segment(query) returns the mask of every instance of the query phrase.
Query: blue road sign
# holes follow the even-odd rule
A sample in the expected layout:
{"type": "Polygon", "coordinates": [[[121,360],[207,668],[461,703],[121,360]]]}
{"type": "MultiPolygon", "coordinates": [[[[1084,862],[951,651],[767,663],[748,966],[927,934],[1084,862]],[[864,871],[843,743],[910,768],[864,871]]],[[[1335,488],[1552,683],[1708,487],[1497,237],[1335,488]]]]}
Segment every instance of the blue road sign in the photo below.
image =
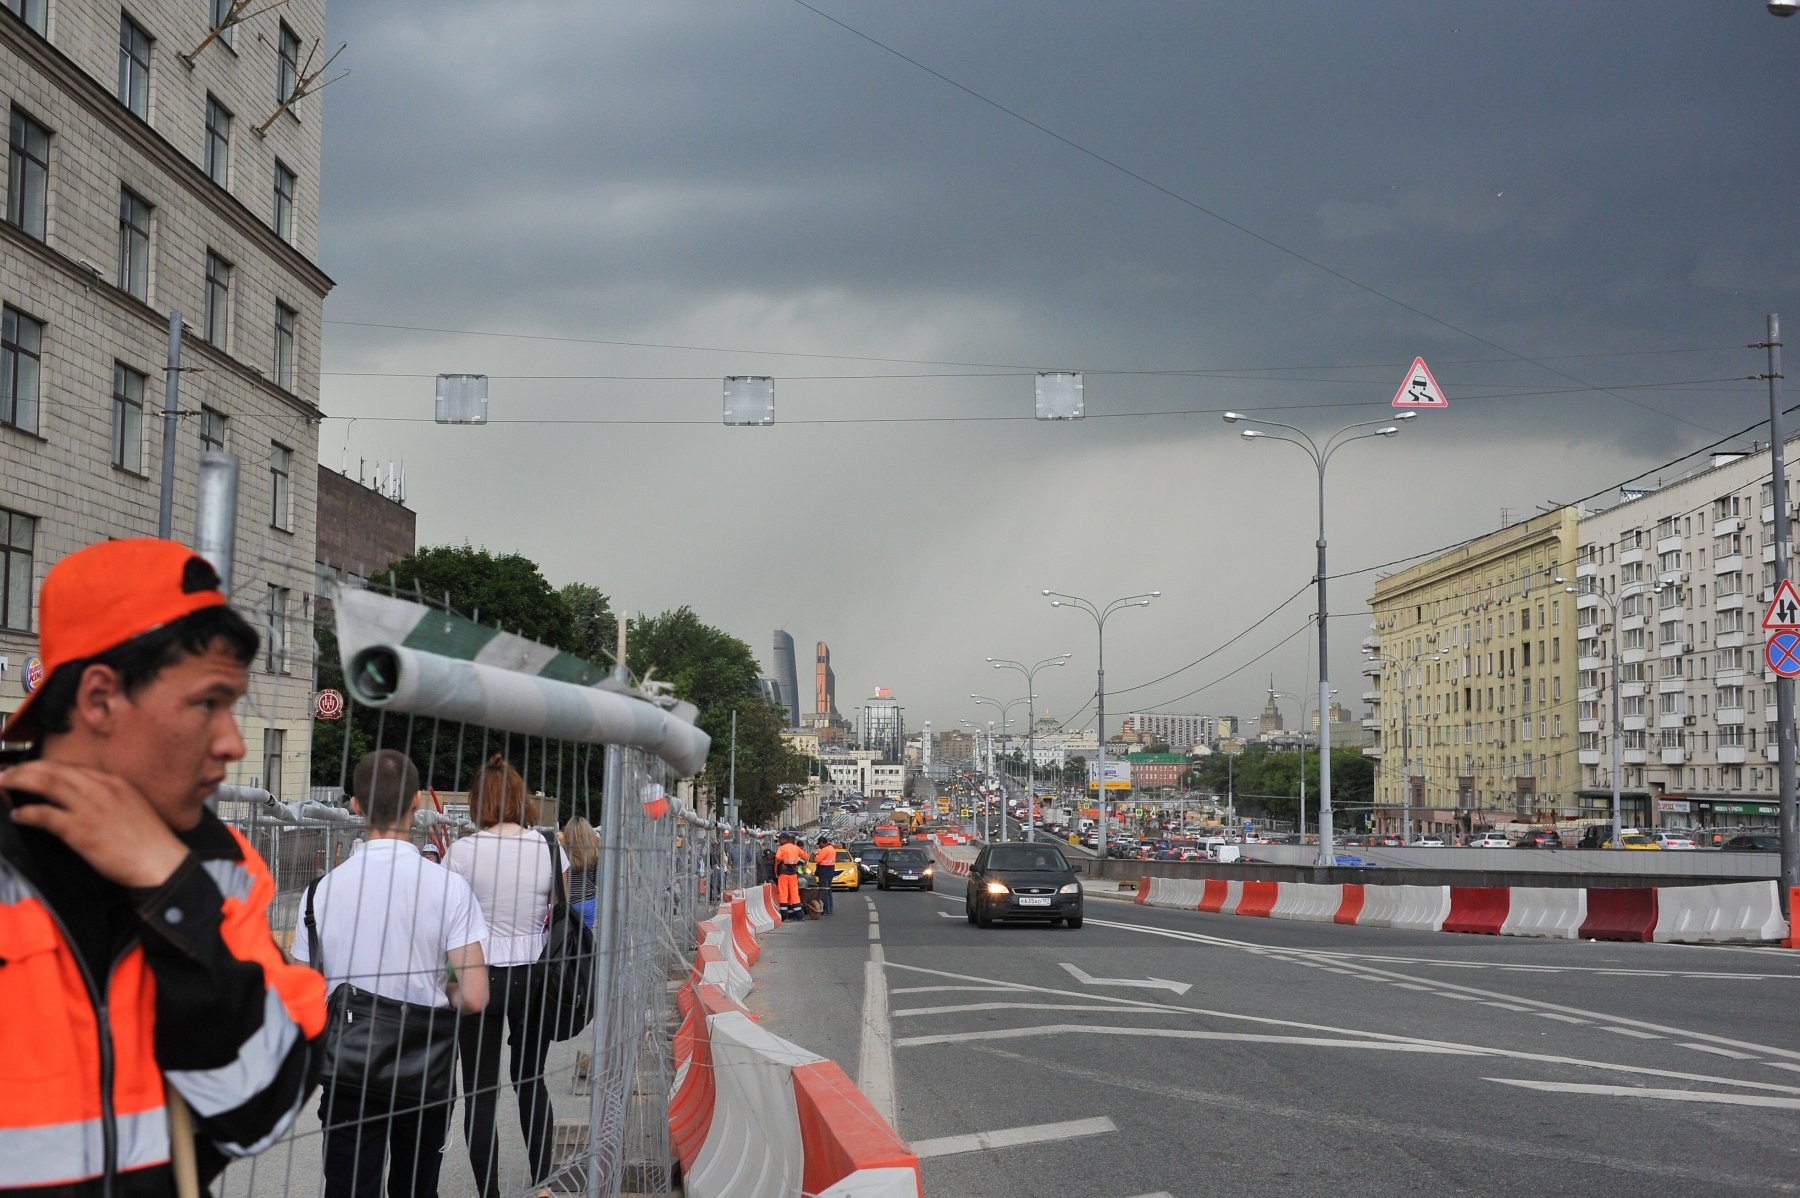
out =
{"type": "Polygon", "coordinates": [[[1790,679],[1800,675],[1800,631],[1782,630],[1772,634],[1765,647],[1765,658],[1772,671],[1781,677],[1790,679]]]}

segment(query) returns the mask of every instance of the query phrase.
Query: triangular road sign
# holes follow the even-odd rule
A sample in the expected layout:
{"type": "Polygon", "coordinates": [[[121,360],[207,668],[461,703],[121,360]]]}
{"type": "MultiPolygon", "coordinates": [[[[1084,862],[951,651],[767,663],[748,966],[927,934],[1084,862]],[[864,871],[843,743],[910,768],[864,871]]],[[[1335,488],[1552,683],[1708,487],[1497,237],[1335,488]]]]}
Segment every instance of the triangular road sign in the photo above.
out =
{"type": "Polygon", "coordinates": [[[1783,580],[1776,592],[1766,612],[1761,625],[1764,630],[1791,629],[1800,629],[1800,594],[1791,580],[1783,580]]]}
{"type": "Polygon", "coordinates": [[[1392,406],[1398,408],[1448,408],[1448,403],[1431,372],[1422,357],[1417,357],[1408,371],[1392,401],[1392,406]]]}

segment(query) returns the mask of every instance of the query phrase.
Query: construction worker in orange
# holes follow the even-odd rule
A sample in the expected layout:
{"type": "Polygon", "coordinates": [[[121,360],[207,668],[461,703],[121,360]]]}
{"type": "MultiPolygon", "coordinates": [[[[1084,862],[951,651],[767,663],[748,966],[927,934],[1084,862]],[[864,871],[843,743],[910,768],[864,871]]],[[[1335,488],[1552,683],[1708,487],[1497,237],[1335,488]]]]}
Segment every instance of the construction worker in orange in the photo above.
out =
{"type": "Polygon", "coordinates": [[[829,915],[833,914],[832,885],[836,871],[837,850],[830,840],[829,836],[820,836],[813,858],[817,873],[818,883],[821,890],[822,914],[829,915]]]}
{"type": "Polygon", "coordinates": [[[287,1133],[316,1082],[318,1048],[326,1020],[324,978],[284,959],[267,918],[276,891],[269,869],[245,837],[221,821],[206,803],[245,750],[234,710],[249,690],[249,667],[258,657],[259,633],[230,607],[213,566],[178,543],[141,539],[104,542],[67,556],[50,569],[42,585],[37,618],[47,678],[0,729],[0,741],[31,747],[0,776],[0,1071],[0,1191],[147,1198],[204,1191],[229,1158],[257,1154],[287,1133]]]}
{"type": "Polygon", "coordinates": [[[799,865],[810,860],[805,849],[798,844],[791,833],[781,833],[775,856],[777,887],[777,903],[784,919],[804,919],[804,909],[801,902],[799,883],[799,865]]]}

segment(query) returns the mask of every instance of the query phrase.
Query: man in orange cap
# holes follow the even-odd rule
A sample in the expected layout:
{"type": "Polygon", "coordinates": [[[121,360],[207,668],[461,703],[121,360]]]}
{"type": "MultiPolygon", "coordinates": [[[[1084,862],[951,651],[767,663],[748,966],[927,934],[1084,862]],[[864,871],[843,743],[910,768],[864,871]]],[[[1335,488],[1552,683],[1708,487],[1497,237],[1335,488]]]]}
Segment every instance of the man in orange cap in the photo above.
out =
{"type": "Polygon", "coordinates": [[[43,582],[37,616],[47,679],[0,731],[0,741],[31,746],[24,761],[0,773],[0,1021],[0,1058],[32,1083],[0,1086],[0,1191],[33,1187],[134,1198],[175,1194],[177,1173],[192,1168],[202,1186],[232,1157],[261,1152],[288,1129],[312,1087],[317,1047],[325,1022],[323,978],[286,960],[272,938],[267,915],[275,888],[265,863],[245,839],[206,808],[206,801],[245,750],[232,708],[246,694],[258,633],[228,606],[212,566],[178,543],[128,539],[91,546],[57,563],[43,582]]]}

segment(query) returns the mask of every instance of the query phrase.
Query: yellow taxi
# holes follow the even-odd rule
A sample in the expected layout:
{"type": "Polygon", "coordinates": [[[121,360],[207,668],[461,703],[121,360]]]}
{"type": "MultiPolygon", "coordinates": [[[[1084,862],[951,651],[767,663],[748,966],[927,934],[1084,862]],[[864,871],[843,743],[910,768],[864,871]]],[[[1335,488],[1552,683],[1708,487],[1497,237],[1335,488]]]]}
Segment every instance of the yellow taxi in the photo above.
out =
{"type": "Polygon", "coordinates": [[[1629,850],[1661,850],[1663,846],[1655,840],[1641,832],[1630,831],[1621,833],[1620,843],[1616,844],[1609,838],[1602,847],[1609,848],[1623,848],[1629,850]]]}
{"type": "Polygon", "coordinates": [[[860,890],[860,873],[857,862],[843,845],[838,845],[831,886],[832,890],[842,890],[855,891],[860,890]]]}

